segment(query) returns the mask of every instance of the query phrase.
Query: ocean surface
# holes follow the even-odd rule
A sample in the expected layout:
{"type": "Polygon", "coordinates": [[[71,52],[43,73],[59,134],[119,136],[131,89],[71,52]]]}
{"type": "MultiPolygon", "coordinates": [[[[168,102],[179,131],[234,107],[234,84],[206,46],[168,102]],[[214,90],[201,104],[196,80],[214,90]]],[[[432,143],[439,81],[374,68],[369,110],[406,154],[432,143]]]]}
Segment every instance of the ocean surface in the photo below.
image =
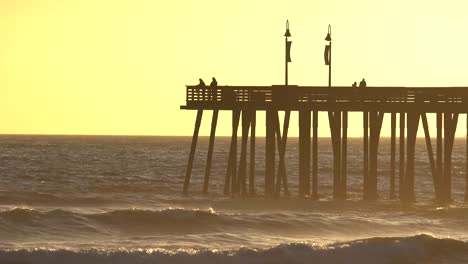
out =
{"type": "Polygon", "coordinates": [[[216,138],[212,172],[208,195],[201,194],[208,141],[206,137],[199,138],[189,195],[184,197],[181,192],[191,141],[190,137],[47,136],[16,136],[2,135],[0,139],[0,263],[270,263],[468,263],[468,207],[463,203],[466,161],[465,139],[457,139],[453,152],[453,205],[443,206],[434,204],[432,179],[424,141],[418,138],[416,164],[416,203],[407,206],[389,199],[389,139],[382,138],[379,148],[379,168],[378,185],[380,200],[375,202],[362,202],[362,139],[351,139],[348,144],[348,185],[349,199],[345,201],[332,201],[332,156],[330,138],[319,139],[319,201],[298,197],[298,139],[292,138],[288,143],[286,160],[291,196],[274,199],[263,197],[264,155],[265,146],[262,138],[258,139],[256,158],[256,197],[226,197],[222,194],[229,147],[229,138],[216,138]]]}

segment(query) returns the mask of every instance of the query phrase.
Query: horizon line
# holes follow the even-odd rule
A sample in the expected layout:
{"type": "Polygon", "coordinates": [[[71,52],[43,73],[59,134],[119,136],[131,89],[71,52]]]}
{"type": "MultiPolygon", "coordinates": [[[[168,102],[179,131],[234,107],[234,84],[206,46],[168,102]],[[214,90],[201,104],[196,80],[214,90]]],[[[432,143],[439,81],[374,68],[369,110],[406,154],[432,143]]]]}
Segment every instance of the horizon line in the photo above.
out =
{"type": "MultiPolygon", "coordinates": [[[[62,134],[46,133],[42,134],[38,133],[39,134],[31,133],[19,133],[15,134],[7,133],[0,133],[0,137],[3,136],[88,136],[93,137],[91,136],[100,137],[98,136],[107,137],[193,137],[193,135],[162,135],[140,134],[62,134]]],[[[362,139],[363,137],[348,136],[347,139],[362,139]]],[[[216,138],[231,138],[230,134],[225,136],[216,136],[216,138]]],[[[331,139],[331,136],[320,136],[317,138],[322,138],[331,139]]],[[[463,136],[455,136],[455,138],[461,139],[459,138],[465,139],[467,135],[463,136]]],[[[424,139],[426,136],[417,136],[418,139],[424,139]]],[[[209,138],[209,135],[199,135],[199,137],[205,137],[209,138]]],[[[288,136],[288,138],[299,138],[299,136],[288,136]]],[[[380,138],[391,138],[391,136],[380,136],[380,138]]],[[[256,135],[256,138],[265,138],[265,136],[260,136],[256,135]]],[[[431,136],[431,139],[436,137],[431,136]]],[[[397,134],[396,138],[399,138],[397,134]]]]}

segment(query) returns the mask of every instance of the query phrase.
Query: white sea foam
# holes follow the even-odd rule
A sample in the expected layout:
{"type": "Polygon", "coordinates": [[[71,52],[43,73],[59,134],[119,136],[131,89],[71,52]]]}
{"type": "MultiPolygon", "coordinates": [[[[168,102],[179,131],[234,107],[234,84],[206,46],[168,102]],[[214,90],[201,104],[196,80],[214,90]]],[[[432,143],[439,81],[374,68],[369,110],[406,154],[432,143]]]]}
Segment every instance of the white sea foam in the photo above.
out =
{"type": "Polygon", "coordinates": [[[0,261],[16,263],[83,263],[112,263],[116,264],[123,263],[225,263],[318,263],[401,263],[465,263],[468,259],[468,244],[460,241],[447,239],[440,239],[425,235],[412,236],[414,237],[382,238],[376,238],[319,246],[314,246],[303,243],[282,244],[268,249],[242,248],[234,251],[189,249],[169,250],[159,248],[137,249],[129,250],[121,248],[112,250],[90,249],[74,251],[68,250],[46,249],[12,250],[0,250],[0,261]]]}

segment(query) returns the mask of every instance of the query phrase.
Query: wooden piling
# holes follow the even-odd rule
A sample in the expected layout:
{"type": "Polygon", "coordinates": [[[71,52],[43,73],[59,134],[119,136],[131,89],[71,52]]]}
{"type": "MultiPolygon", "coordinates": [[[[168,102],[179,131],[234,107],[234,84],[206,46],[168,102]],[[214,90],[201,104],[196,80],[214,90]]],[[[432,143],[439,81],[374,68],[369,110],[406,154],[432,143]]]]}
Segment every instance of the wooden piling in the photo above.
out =
{"type": "Polygon", "coordinates": [[[408,139],[407,148],[407,164],[405,182],[406,188],[405,186],[406,193],[405,198],[405,202],[415,202],[415,192],[414,187],[415,177],[414,179],[415,168],[414,164],[415,158],[415,151],[416,137],[418,128],[419,118],[419,113],[412,112],[408,113],[408,117],[407,122],[408,126],[407,141],[408,139]]]}
{"type": "Polygon", "coordinates": [[[439,199],[443,199],[443,192],[445,192],[445,188],[443,184],[443,136],[442,132],[443,128],[443,113],[437,111],[436,116],[436,125],[437,129],[436,140],[436,168],[437,172],[436,177],[436,181],[438,182],[439,188],[439,199]]]}
{"type": "Polygon", "coordinates": [[[364,177],[364,200],[374,200],[378,198],[377,191],[377,165],[378,161],[377,157],[378,153],[378,147],[380,135],[381,128],[383,120],[384,114],[383,112],[372,111],[370,112],[366,112],[364,116],[364,125],[365,129],[364,134],[364,168],[365,172],[364,177]]]}
{"type": "Polygon", "coordinates": [[[308,170],[307,162],[310,164],[310,158],[307,153],[309,149],[310,152],[310,122],[307,120],[310,119],[310,112],[304,111],[299,111],[299,196],[304,196],[308,194],[308,186],[311,187],[307,183],[308,179],[310,182],[310,176],[307,178],[307,174],[311,173],[308,170]]]}
{"type": "Polygon", "coordinates": [[[341,197],[342,199],[346,199],[347,195],[347,140],[348,118],[348,113],[347,111],[343,111],[342,138],[341,146],[342,150],[341,155],[342,153],[341,166],[341,197]]]}
{"type": "Polygon", "coordinates": [[[212,118],[210,136],[209,141],[209,145],[206,164],[204,182],[203,188],[203,192],[204,194],[208,193],[209,180],[211,168],[212,161],[212,157],[214,145],[216,129],[217,125],[218,115],[219,110],[213,110],[213,114],[212,118]]]}
{"type": "Polygon", "coordinates": [[[368,187],[369,175],[369,112],[363,112],[363,161],[363,195],[364,199],[368,199],[368,193],[369,185],[368,187]]]}
{"type": "Polygon", "coordinates": [[[439,188],[439,184],[437,175],[437,171],[435,163],[434,158],[431,140],[426,113],[421,113],[421,117],[424,131],[425,135],[426,146],[428,154],[428,157],[430,164],[433,181],[434,188],[435,198],[437,201],[440,199],[439,195],[440,191],[439,188]]]}
{"type": "Polygon", "coordinates": [[[378,112],[376,125],[375,142],[375,148],[374,152],[375,158],[375,165],[373,181],[373,189],[375,194],[374,196],[376,200],[378,197],[377,187],[378,169],[378,150],[380,139],[380,135],[384,117],[385,112],[378,112]]]}
{"type": "Polygon", "coordinates": [[[310,111],[300,111],[300,115],[302,115],[301,121],[303,125],[301,127],[303,131],[302,134],[302,138],[301,142],[302,148],[302,159],[299,161],[302,162],[303,171],[302,184],[302,195],[310,195],[310,160],[311,156],[310,154],[311,120],[311,115],[310,111]]]}
{"type": "Polygon", "coordinates": [[[466,126],[466,140],[465,138],[466,144],[466,156],[465,173],[465,196],[464,198],[465,202],[468,202],[468,115],[467,113],[466,126]]]}
{"type": "Polygon", "coordinates": [[[443,164],[444,170],[444,188],[445,186],[444,198],[443,198],[445,202],[451,202],[451,187],[452,183],[451,170],[452,160],[451,156],[453,147],[455,133],[458,120],[458,113],[445,113],[444,116],[444,166],[443,164]]]}
{"type": "Polygon", "coordinates": [[[369,167],[368,180],[367,199],[371,200],[375,200],[377,197],[377,159],[378,131],[377,126],[378,118],[378,114],[376,111],[372,111],[369,118],[370,120],[370,129],[369,152],[369,167]]]}
{"type": "Polygon", "coordinates": [[[275,164],[275,129],[277,117],[276,111],[272,110],[266,110],[266,145],[265,156],[266,154],[265,163],[265,195],[269,196],[273,195],[274,189],[275,164]]]}
{"type": "MultiPolygon", "coordinates": [[[[280,145],[278,146],[279,158],[278,176],[277,177],[276,189],[275,191],[277,196],[280,196],[281,186],[284,186],[284,191],[287,196],[288,191],[287,184],[287,180],[285,160],[286,144],[287,144],[289,124],[290,120],[290,111],[285,111],[284,121],[283,126],[283,134],[278,138],[282,139],[280,141],[280,145]]],[[[278,119],[277,126],[277,132],[279,129],[279,121],[278,119]]]]}
{"type": "MultiPolygon", "coordinates": [[[[284,192],[287,196],[289,194],[287,182],[286,168],[285,164],[285,160],[283,160],[284,166],[280,166],[280,164],[278,164],[278,172],[277,177],[274,177],[274,181],[275,185],[274,193],[276,196],[276,185],[279,185],[279,188],[284,187],[284,192]]],[[[278,152],[279,157],[282,150],[283,141],[283,138],[281,132],[279,117],[278,112],[276,114],[275,126],[276,140],[276,141],[278,152]]],[[[289,122],[289,117],[288,119],[288,124],[289,122]]],[[[284,132],[284,128],[283,126],[283,130],[284,132]]],[[[286,123],[283,124],[286,125],[286,123]]]]}
{"type": "Polygon", "coordinates": [[[298,191],[299,197],[303,197],[304,195],[304,165],[304,146],[303,141],[304,135],[304,131],[303,126],[304,128],[303,116],[301,111],[298,111],[298,118],[299,136],[298,140],[299,160],[299,164],[298,185],[298,191]]]}
{"type": "Polygon", "coordinates": [[[256,190],[255,189],[255,147],[256,127],[256,111],[252,109],[250,118],[251,124],[250,147],[250,160],[249,187],[249,194],[251,195],[255,195],[256,190]]]}
{"type": "Polygon", "coordinates": [[[237,136],[240,118],[241,112],[240,110],[234,110],[232,114],[236,116],[234,117],[233,115],[233,122],[235,122],[235,124],[233,124],[233,129],[232,142],[233,152],[231,158],[231,188],[232,188],[231,192],[233,195],[235,189],[237,185],[238,178],[237,171],[237,136]]]}
{"type": "MultiPolygon", "coordinates": [[[[459,113],[453,113],[452,118],[451,130],[450,137],[450,143],[449,147],[450,149],[449,153],[450,157],[450,166],[451,168],[452,154],[455,137],[455,134],[458,122],[459,113]]],[[[451,201],[451,182],[452,184],[451,178],[451,174],[450,176],[449,184],[450,188],[449,197],[451,201]]]]}
{"type": "MultiPolygon", "coordinates": [[[[455,135],[457,127],[459,115],[459,113],[454,113],[452,117],[452,126],[451,133],[450,138],[451,136],[450,153],[450,161],[452,155],[453,147],[455,139],[455,135]]],[[[451,196],[450,199],[451,201],[451,196]]],[[[450,182],[451,184],[451,181],[450,182]]]]}
{"type": "Polygon", "coordinates": [[[231,188],[235,188],[237,179],[236,180],[237,172],[236,166],[237,162],[237,133],[239,124],[240,114],[240,110],[232,110],[232,133],[230,146],[230,150],[228,160],[227,172],[226,173],[225,182],[224,195],[228,195],[232,192],[231,188]]]}
{"type": "Polygon", "coordinates": [[[447,182],[451,171],[449,151],[449,134],[450,129],[451,113],[444,113],[443,120],[444,118],[444,132],[443,130],[444,136],[444,145],[443,149],[444,153],[443,170],[442,180],[443,184],[443,199],[446,203],[448,201],[450,196],[449,193],[449,185],[447,182]]]}
{"type": "Polygon", "coordinates": [[[337,146],[336,141],[336,130],[337,130],[335,118],[335,112],[329,112],[329,118],[330,132],[332,148],[333,162],[333,196],[335,199],[336,193],[336,189],[337,171],[336,167],[337,163],[337,159],[336,157],[337,149],[336,151],[337,146]],[[331,115],[331,120],[330,118],[331,115]]]}
{"type": "MultiPolygon", "coordinates": [[[[316,199],[318,199],[318,111],[313,111],[313,130],[312,149],[312,153],[313,157],[312,164],[312,197],[316,199]]],[[[468,138],[467,141],[468,143],[468,138]]]]}
{"type": "Polygon", "coordinates": [[[239,175],[235,191],[236,195],[241,192],[244,197],[247,193],[247,184],[246,186],[247,180],[247,150],[248,138],[250,122],[250,113],[246,110],[242,110],[242,130],[241,147],[241,151],[239,165],[239,175]]]}
{"type": "Polygon", "coordinates": [[[390,199],[396,199],[396,190],[395,192],[396,184],[396,154],[395,156],[396,150],[396,113],[392,111],[391,116],[391,140],[390,145],[391,143],[390,150],[391,150],[390,157],[390,199]]]}
{"type": "Polygon", "coordinates": [[[186,194],[188,193],[189,183],[190,185],[191,172],[192,170],[194,157],[197,143],[199,131],[201,123],[203,112],[203,110],[198,110],[193,134],[191,148],[189,156],[189,159],[187,167],[186,172],[183,189],[183,193],[186,194]]]}
{"type": "Polygon", "coordinates": [[[400,112],[400,124],[399,129],[400,127],[399,144],[399,198],[401,201],[405,199],[405,183],[404,185],[405,179],[405,114],[404,112],[400,112]]]}
{"type": "Polygon", "coordinates": [[[334,170],[333,185],[333,197],[336,199],[340,198],[341,184],[341,120],[342,120],[340,111],[334,112],[333,125],[334,127],[332,135],[332,141],[334,153],[333,158],[334,156],[334,165],[333,172],[334,170]]]}

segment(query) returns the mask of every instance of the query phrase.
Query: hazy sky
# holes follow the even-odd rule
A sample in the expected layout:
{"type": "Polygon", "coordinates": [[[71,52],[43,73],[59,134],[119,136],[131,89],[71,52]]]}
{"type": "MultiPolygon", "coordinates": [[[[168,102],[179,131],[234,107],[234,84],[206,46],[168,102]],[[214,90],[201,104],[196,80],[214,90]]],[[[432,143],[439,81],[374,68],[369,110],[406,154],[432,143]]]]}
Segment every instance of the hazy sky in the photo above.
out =
{"type": "MultiPolygon", "coordinates": [[[[324,0],[269,1],[241,0],[232,1],[216,0],[178,1],[138,0],[0,0],[0,133],[101,134],[191,135],[196,112],[178,110],[185,99],[185,85],[198,83],[200,76],[208,83],[214,75],[220,85],[261,85],[284,84],[284,41],[285,21],[289,18],[292,44],[289,84],[308,85],[326,85],[328,76],[323,60],[323,50],[328,24],[332,24],[333,52],[333,85],[348,85],[365,77],[369,86],[468,86],[468,2],[463,0],[434,1],[430,0],[356,0],[352,1],[324,0]]],[[[351,118],[349,136],[362,135],[362,115],[353,114],[351,118]]],[[[218,135],[230,134],[230,115],[224,112],[220,117],[218,135]]],[[[321,115],[320,136],[329,136],[329,130],[325,115],[321,115]]],[[[201,131],[208,135],[210,114],[206,114],[201,131]]],[[[466,117],[462,116],[457,135],[464,136],[466,117]]],[[[297,118],[295,113],[290,126],[293,135],[297,134],[297,118]]],[[[264,130],[262,113],[258,123],[260,136],[264,130]]],[[[388,116],[382,134],[388,135],[388,116]]]]}

